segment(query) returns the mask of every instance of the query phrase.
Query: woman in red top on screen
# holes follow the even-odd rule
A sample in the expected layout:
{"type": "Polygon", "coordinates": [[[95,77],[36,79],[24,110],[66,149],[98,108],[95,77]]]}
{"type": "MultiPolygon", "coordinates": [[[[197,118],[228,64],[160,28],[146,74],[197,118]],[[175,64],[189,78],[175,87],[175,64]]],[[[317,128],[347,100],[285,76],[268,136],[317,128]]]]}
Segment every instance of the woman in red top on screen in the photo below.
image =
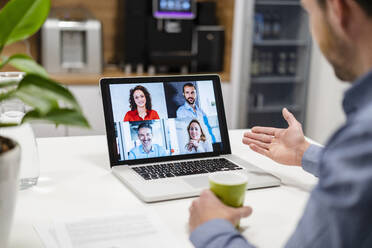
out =
{"type": "Polygon", "coordinates": [[[130,90],[130,96],[129,100],[131,111],[127,112],[124,118],[124,121],[138,121],[149,120],[160,119],[158,113],[154,110],[152,110],[151,98],[150,94],[146,88],[142,86],[139,85],[134,88],[130,90]]]}

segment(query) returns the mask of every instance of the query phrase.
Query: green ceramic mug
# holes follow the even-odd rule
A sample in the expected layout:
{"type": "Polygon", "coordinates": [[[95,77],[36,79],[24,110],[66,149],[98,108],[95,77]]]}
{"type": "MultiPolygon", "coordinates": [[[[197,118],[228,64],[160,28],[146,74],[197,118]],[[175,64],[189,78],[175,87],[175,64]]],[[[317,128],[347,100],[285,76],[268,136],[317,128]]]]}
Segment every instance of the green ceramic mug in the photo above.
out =
{"type": "MultiPolygon", "coordinates": [[[[226,205],[237,208],[243,206],[248,180],[247,175],[237,172],[218,172],[210,175],[209,178],[210,190],[226,205]]],[[[239,227],[239,223],[238,223],[236,227],[239,227]]]]}

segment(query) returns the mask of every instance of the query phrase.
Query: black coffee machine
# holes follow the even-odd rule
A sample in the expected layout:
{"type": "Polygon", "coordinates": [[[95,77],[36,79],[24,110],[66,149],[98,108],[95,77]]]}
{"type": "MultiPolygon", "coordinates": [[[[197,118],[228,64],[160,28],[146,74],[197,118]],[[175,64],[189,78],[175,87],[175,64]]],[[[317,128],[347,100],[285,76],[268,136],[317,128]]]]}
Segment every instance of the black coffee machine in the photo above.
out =
{"type": "Polygon", "coordinates": [[[144,72],[153,73],[177,73],[200,72],[217,72],[223,70],[224,36],[224,30],[222,26],[217,26],[216,9],[216,1],[210,1],[197,3],[193,0],[125,0],[124,51],[124,67],[126,72],[131,73],[140,73],[144,72]]]}

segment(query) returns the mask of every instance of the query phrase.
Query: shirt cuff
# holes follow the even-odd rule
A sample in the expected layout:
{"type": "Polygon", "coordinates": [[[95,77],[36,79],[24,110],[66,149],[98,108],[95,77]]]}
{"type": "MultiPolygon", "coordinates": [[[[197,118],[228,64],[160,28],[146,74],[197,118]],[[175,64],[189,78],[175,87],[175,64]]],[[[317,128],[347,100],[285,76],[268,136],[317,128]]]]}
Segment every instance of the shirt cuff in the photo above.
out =
{"type": "Polygon", "coordinates": [[[190,240],[196,248],[207,248],[212,247],[210,248],[223,247],[235,247],[236,244],[238,247],[247,248],[245,247],[251,248],[252,246],[240,234],[231,223],[223,219],[213,219],[203,224],[198,227],[192,232],[190,236],[190,240]]]}
{"type": "Polygon", "coordinates": [[[302,168],[306,171],[312,174],[317,177],[318,177],[319,173],[319,167],[320,155],[323,149],[322,147],[315,145],[311,144],[309,147],[305,152],[302,158],[302,168]]]}

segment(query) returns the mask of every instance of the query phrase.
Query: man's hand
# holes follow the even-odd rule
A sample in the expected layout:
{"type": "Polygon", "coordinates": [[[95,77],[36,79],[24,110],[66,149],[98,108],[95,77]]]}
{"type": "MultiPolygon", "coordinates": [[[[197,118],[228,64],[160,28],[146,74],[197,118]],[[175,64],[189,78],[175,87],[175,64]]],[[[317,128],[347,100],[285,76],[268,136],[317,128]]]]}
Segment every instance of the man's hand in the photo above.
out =
{"type": "Polygon", "coordinates": [[[241,218],[250,216],[252,212],[252,208],[250,207],[233,208],[225,205],[209,190],[206,190],[201,193],[200,198],[193,201],[189,209],[190,213],[189,220],[189,228],[190,232],[191,232],[200,225],[210,220],[215,219],[224,219],[230,222],[235,226],[241,218]]]}
{"type": "Polygon", "coordinates": [[[267,127],[253,127],[251,132],[245,132],[243,139],[243,143],[248,145],[252,150],[270,158],[276,162],[288,165],[296,165],[301,166],[302,157],[304,153],[310,145],[305,139],[301,125],[289,111],[285,107],[282,112],[284,118],[288,123],[289,127],[287,129],[283,129],[267,127]]]}

